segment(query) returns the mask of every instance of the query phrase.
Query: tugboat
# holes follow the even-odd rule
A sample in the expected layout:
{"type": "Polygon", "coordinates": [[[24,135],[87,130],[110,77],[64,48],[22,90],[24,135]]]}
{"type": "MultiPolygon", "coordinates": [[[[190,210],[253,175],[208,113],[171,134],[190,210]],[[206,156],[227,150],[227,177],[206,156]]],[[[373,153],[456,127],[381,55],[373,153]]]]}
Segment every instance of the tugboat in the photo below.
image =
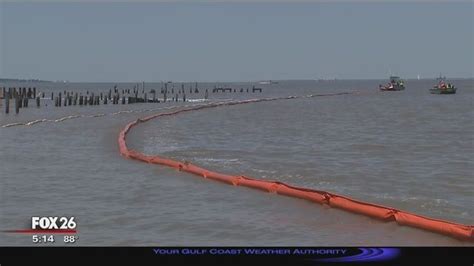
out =
{"type": "Polygon", "coordinates": [[[379,89],[382,91],[400,91],[405,89],[404,82],[400,77],[396,76],[391,76],[390,79],[390,83],[389,81],[388,85],[379,85],[379,89]]]}
{"type": "Polygon", "coordinates": [[[441,74],[439,78],[437,78],[438,84],[433,87],[430,91],[431,94],[455,94],[456,92],[456,88],[450,83],[446,83],[446,77],[441,77],[441,74]]]}

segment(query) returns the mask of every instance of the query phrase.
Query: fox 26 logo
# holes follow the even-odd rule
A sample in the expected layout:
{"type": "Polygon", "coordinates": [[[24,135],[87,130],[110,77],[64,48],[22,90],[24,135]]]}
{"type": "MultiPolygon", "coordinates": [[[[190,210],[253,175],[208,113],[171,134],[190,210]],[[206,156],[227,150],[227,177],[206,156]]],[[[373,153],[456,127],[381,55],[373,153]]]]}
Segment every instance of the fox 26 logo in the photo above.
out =
{"type": "Polygon", "coordinates": [[[31,220],[31,225],[32,229],[52,230],[57,229],[75,229],[77,225],[75,221],[75,217],[59,217],[56,216],[52,217],[32,217],[31,220]]]}

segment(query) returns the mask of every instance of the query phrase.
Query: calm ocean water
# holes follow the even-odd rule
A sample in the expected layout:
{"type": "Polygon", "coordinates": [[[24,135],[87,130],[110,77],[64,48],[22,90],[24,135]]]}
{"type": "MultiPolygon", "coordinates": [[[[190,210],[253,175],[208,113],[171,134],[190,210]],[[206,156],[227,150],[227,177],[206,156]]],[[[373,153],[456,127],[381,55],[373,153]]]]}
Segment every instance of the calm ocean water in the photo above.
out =
{"type": "MultiPolygon", "coordinates": [[[[129,135],[128,142],[131,147],[149,154],[157,154],[188,161],[219,171],[281,181],[296,185],[334,192],[355,198],[433,217],[468,224],[474,222],[474,107],[474,80],[452,80],[459,89],[456,95],[430,95],[428,89],[434,84],[434,80],[409,80],[404,92],[377,92],[376,87],[385,81],[372,80],[344,81],[284,81],[270,85],[256,85],[264,89],[263,93],[239,93],[240,89],[255,85],[247,83],[225,83],[237,89],[236,93],[209,94],[209,101],[352,91],[361,92],[357,94],[258,103],[202,110],[154,120],[134,128],[129,135]]],[[[425,231],[383,222],[304,201],[214,182],[163,167],[125,159],[119,155],[116,141],[119,130],[127,123],[139,117],[199,103],[178,102],[120,105],[54,107],[50,99],[44,99],[39,110],[32,102],[18,114],[5,115],[3,101],[1,107],[0,126],[19,122],[24,123],[44,118],[49,121],[23,126],[0,127],[0,230],[29,228],[30,216],[75,216],[78,223],[79,239],[77,245],[472,245],[425,231]],[[60,118],[78,115],[65,120],[60,118]]],[[[7,83],[0,86],[35,86],[49,98],[51,91],[65,90],[104,92],[116,85],[112,83],[7,83]]],[[[0,245],[32,245],[31,236],[0,233],[0,245]]],[[[189,94],[189,83],[186,89],[188,99],[203,99],[204,88],[211,88],[215,85],[199,83],[200,94],[189,94]]],[[[146,89],[160,89],[160,83],[146,83],[146,89]]],[[[118,88],[132,88],[133,84],[119,83],[118,88]]]]}

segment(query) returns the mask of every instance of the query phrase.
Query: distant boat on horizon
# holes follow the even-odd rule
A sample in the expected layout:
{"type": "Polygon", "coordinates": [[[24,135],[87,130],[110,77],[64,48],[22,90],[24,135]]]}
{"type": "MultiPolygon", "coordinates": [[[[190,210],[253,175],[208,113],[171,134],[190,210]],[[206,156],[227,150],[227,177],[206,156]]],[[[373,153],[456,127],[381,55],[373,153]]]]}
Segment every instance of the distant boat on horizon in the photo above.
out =
{"type": "Polygon", "coordinates": [[[446,80],[446,77],[443,77],[440,73],[440,75],[437,79],[437,85],[434,86],[430,91],[431,94],[455,94],[457,89],[455,86],[450,83],[449,84],[446,80]]]}
{"type": "Polygon", "coordinates": [[[278,84],[278,82],[270,80],[267,80],[263,81],[259,81],[258,84],[265,85],[274,84],[278,84]]]}
{"type": "Polygon", "coordinates": [[[390,83],[389,81],[388,85],[379,85],[379,90],[382,91],[400,91],[405,89],[404,81],[399,77],[397,76],[390,76],[390,83]]]}

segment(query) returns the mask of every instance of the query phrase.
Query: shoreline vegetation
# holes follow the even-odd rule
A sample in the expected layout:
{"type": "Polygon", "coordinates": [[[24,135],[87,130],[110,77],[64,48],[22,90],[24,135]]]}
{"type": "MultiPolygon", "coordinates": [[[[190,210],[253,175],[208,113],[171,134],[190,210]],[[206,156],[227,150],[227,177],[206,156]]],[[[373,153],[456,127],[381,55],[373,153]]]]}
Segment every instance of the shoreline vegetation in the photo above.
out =
{"type": "MultiPolygon", "coordinates": [[[[37,82],[52,83],[53,81],[42,80],[38,79],[20,79],[4,78],[0,78],[0,82],[37,82]]],[[[65,80],[64,82],[66,82],[65,80]]]]}

